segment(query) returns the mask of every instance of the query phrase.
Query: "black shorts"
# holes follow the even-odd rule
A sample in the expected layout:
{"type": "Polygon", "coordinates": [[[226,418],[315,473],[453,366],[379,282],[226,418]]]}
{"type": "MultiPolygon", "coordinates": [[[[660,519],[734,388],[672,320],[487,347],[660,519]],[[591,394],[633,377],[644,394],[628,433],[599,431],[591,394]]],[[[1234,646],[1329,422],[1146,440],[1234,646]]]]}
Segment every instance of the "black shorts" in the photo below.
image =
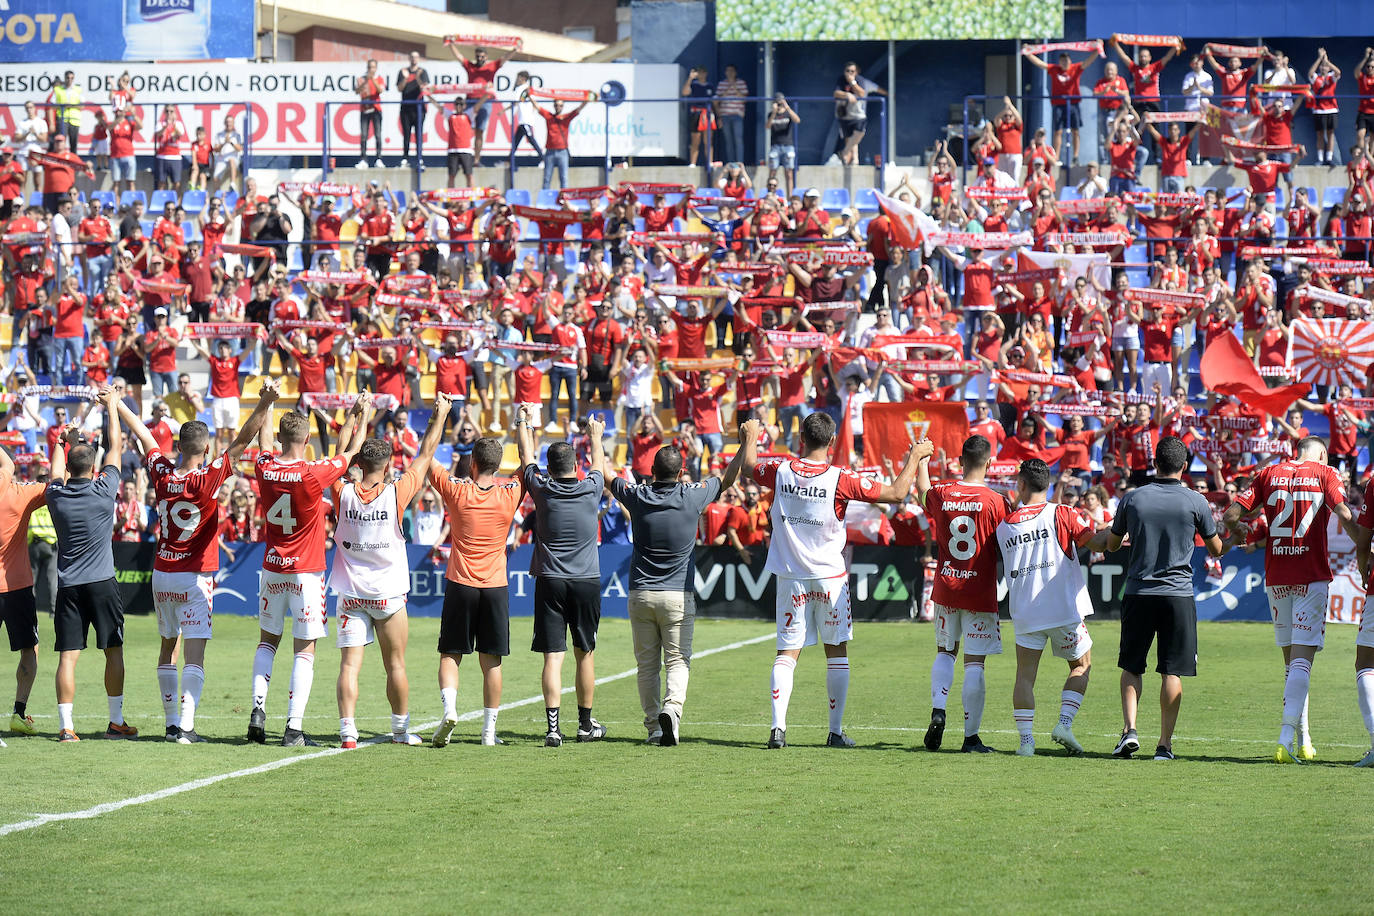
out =
{"type": "Polygon", "coordinates": [[[86,649],[88,629],[93,625],[96,631],[96,647],[101,650],[122,646],[124,618],[121,598],[116,580],[112,579],[69,586],[60,586],[57,591],[54,622],[56,641],[54,650],[59,652],[86,649]]]}
{"type": "Polygon", "coordinates": [[[565,652],[567,648],[566,633],[571,629],[573,645],[576,649],[586,652],[594,651],[600,616],[600,579],[560,579],[537,576],[535,580],[534,603],[534,618],[532,652],[565,652]]]}
{"type": "Polygon", "coordinates": [[[182,159],[178,158],[174,159],[154,157],[154,184],[166,181],[173,185],[180,184],[182,168],[182,159]]]}
{"type": "Polygon", "coordinates": [[[1081,127],[1081,114],[1078,102],[1061,102],[1055,101],[1053,105],[1053,130],[1060,130],[1067,129],[1076,130],[1081,127]]]}
{"type": "Polygon", "coordinates": [[[1125,595],[1123,599],[1120,646],[1118,667],[1134,675],[1145,674],[1150,644],[1157,639],[1157,673],[1184,677],[1196,675],[1197,646],[1195,602],[1193,596],[1125,595]]]}
{"type": "Polygon", "coordinates": [[[1313,113],[1314,128],[1318,131],[1334,132],[1337,125],[1337,112],[1331,112],[1329,113],[1313,113]]]}
{"type": "Polygon", "coordinates": [[[465,177],[470,178],[472,174],[474,162],[473,154],[468,152],[456,152],[450,151],[447,155],[447,167],[449,172],[455,174],[461,171],[465,177]]]}
{"type": "Polygon", "coordinates": [[[1362,130],[1367,132],[1374,133],[1374,114],[1364,113],[1358,113],[1356,121],[1357,130],[1362,130]]]}
{"type": "Polygon", "coordinates": [[[497,656],[510,655],[508,586],[488,587],[484,588],[446,581],[438,646],[439,653],[450,655],[469,655],[475,652],[497,656]]]}
{"type": "Polygon", "coordinates": [[[841,137],[846,139],[856,133],[862,134],[866,132],[866,118],[858,119],[840,119],[839,122],[841,137]]]}
{"type": "Polygon", "coordinates": [[[33,586],[0,593],[0,620],[8,632],[11,651],[20,651],[38,646],[38,632],[35,597],[33,586]]]}
{"type": "Polygon", "coordinates": [[[147,384],[147,379],[143,363],[135,365],[118,365],[115,373],[116,377],[123,379],[127,384],[132,385],[141,386],[147,384]]]}

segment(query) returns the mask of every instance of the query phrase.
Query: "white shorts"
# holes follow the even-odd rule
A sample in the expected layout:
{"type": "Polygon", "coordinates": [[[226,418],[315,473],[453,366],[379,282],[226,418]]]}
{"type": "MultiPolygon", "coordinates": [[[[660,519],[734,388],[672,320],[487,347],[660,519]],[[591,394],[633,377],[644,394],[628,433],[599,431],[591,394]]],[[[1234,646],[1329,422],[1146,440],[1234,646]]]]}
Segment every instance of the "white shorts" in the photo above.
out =
{"type": "Polygon", "coordinates": [[[1280,647],[1298,645],[1315,647],[1319,650],[1324,647],[1325,618],[1328,606],[1329,582],[1318,582],[1304,585],[1266,587],[1275,632],[1276,644],[1280,647]]]}
{"type": "Polygon", "coordinates": [[[110,147],[108,138],[100,140],[93,140],[91,144],[89,155],[96,156],[108,155],[110,151],[110,147]]]}
{"type": "Polygon", "coordinates": [[[214,177],[218,178],[227,173],[231,162],[240,163],[241,159],[241,153],[229,156],[223,156],[217,155],[214,164],[214,177]]]}
{"type": "Polygon", "coordinates": [[[185,639],[211,639],[212,598],[214,583],[212,576],[194,572],[169,572],[155,569],[152,574],[152,585],[159,635],[164,639],[175,639],[179,633],[185,639]]]}
{"type": "Polygon", "coordinates": [[[261,606],[259,616],[260,629],[278,636],[283,634],[285,620],[289,612],[292,621],[292,636],[297,639],[318,640],[327,636],[324,574],[320,572],[312,573],[282,573],[263,570],[260,574],[260,592],[261,606]]]}
{"type": "Polygon", "coordinates": [[[935,603],[933,609],[936,626],[936,641],[938,649],[950,652],[957,650],[962,640],[965,655],[983,656],[1001,654],[1003,650],[1000,634],[1000,622],[996,612],[978,612],[948,607],[935,603]]]}
{"type": "Polygon", "coordinates": [[[1015,644],[1019,647],[1035,650],[1043,650],[1049,642],[1053,656],[1071,661],[1079,659],[1091,649],[1093,643],[1083,622],[1073,626],[1063,626],[1044,630],[1015,634],[1015,644]]]}
{"type": "Polygon", "coordinates": [[[238,397],[217,397],[212,399],[212,422],[215,430],[232,430],[237,428],[240,416],[240,402],[238,397]]]}
{"type": "Polygon", "coordinates": [[[801,579],[777,577],[776,594],[777,650],[797,650],[817,644],[836,645],[852,640],[853,631],[848,575],[821,579],[801,579]]]}
{"type": "Polygon", "coordinates": [[[1374,648],[1374,609],[1370,609],[1369,600],[1366,596],[1366,602],[1362,611],[1359,629],[1356,640],[1356,646],[1360,646],[1374,648]]]}
{"type": "Polygon", "coordinates": [[[531,415],[531,426],[535,428],[542,428],[542,404],[526,402],[522,402],[516,406],[518,407],[527,405],[532,408],[531,415]]]}
{"type": "Polygon", "coordinates": [[[374,622],[388,619],[406,607],[406,595],[388,598],[367,598],[348,595],[340,595],[338,607],[337,638],[337,648],[345,648],[371,645],[374,640],[374,622]]]}

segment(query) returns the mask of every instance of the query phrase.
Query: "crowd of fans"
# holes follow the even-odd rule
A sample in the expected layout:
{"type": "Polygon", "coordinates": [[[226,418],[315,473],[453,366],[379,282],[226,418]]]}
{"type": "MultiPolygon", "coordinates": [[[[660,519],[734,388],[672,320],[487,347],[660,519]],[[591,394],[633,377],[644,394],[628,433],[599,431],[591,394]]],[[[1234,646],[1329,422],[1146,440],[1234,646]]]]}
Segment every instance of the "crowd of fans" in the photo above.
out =
{"type": "MultiPolygon", "coordinates": [[[[977,145],[977,177],[962,187],[951,155],[939,148],[926,176],[905,176],[884,196],[922,213],[923,242],[904,249],[897,241],[911,232],[865,196],[833,213],[822,208],[819,188],[791,195],[774,173],[756,188],[743,167],[722,168],[712,187],[639,183],[562,190],[540,207],[478,187],[400,194],[381,181],[363,187],[310,183],[263,189],[248,175],[243,192],[172,199],[151,219],[140,199],[121,209],[73,192],[75,173],[95,168],[69,151],[67,132],[16,135],[0,156],[5,304],[13,328],[2,374],[8,412],[2,434],[28,475],[40,476],[67,420],[100,426],[80,388],[112,382],[171,454],[180,423],[206,417],[225,446],[260,375],[292,377],[300,411],[315,418],[315,451],[327,452],[349,394],[369,389],[383,398],[375,433],[390,440],[399,468],[419,447],[412,411],[438,390],[461,399],[447,438],[458,474],[480,436],[506,437],[518,404],[541,404],[544,440],[570,439],[586,461],[589,412],[608,416],[625,474],[646,478],[657,446],[674,444],[690,477],[722,473],[736,426],[750,417],[764,421],[763,454],[794,450],[799,420],[812,409],[829,412],[853,439],[853,464],[888,477],[893,456],[864,453],[864,404],[965,402],[973,431],[989,437],[1003,462],[1041,456],[1061,473],[1054,495],[1102,520],[1147,472],[1160,435],[1182,435],[1197,459],[1193,483],[1222,511],[1255,469],[1283,455],[1320,414],[1355,501],[1369,413],[1356,398],[1374,391],[1316,386],[1280,418],[1195,385],[1195,356],[1220,336],[1238,334],[1253,362],[1277,384],[1283,378],[1292,322],[1301,316],[1370,319],[1371,170],[1366,126],[1346,166],[1347,194],[1330,208],[1300,185],[1278,198],[1278,178],[1292,167],[1263,149],[1227,148],[1248,188],[1196,188],[1189,174],[1191,129],[1156,130],[1140,87],[1119,93],[1107,180],[1090,163],[1080,183],[1060,189],[1057,153],[1042,131],[1023,144],[1021,115],[1008,99],[977,145]],[[1135,183],[1144,129],[1156,146],[1164,194],[1152,194],[1135,183]],[[31,172],[45,194],[41,206],[24,206],[23,184],[31,172]],[[1103,254],[1095,267],[1072,258],[1103,254]]],[[[701,542],[730,547],[748,562],[768,539],[768,510],[749,483],[728,490],[703,516],[701,542]]],[[[158,521],[144,472],[131,450],[115,521],[115,540],[152,541],[158,521]]],[[[263,511],[249,477],[237,477],[224,488],[222,546],[228,555],[256,539],[263,511]]],[[[1268,147],[1292,145],[1285,126],[1305,96],[1227,84],[1226,95],[1254,106],[1268,147]]],[[[853,516],[854,539],[924,545],[923,513],[910,500],[883,517],[853,516]]],[[[425,487],[406,513],[406,538],[436,548],[448,535],[441,502],[425,487]]],[[[603,542],[628,540],[627,514],[608,497],[602,507],[603,542]]],[[[957,455],[937,454],[932,470],[955,475],[957,455]]],[[[1141,55],[1129,67],[1158,81],[1160,68],[1141,55]]],[[[1374,60],[1366,58],[1359,87],[1374,94],[1374,60]]],[[[746,91],[728,72],[714,99],[746,91]]],[[[795,113],[779,98],[772,115],[795,125],[795,113]]],[[[511,544],[528,536],[520,515],[511,544]]]]}

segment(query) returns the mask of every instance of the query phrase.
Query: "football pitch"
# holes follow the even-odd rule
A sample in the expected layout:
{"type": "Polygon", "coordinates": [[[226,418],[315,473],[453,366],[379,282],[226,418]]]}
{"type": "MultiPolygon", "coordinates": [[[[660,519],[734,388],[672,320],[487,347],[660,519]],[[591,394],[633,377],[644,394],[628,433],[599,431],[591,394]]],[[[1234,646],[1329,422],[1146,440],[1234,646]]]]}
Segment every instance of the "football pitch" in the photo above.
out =
{"type": "MultiPolygon", "coordinates": [[[[1367,912],[1366,864],[1374,853],[1374,773],[1350,767],[1369,746],[1353,696],[1353,627],[1333,627],[1314,668],[1310,709],[1319,761],[1296,768],[1271,764],[1281,705],[1282,664],[1267,624],[1205,624],[1200,627],[1200,677],[1187,682],[1174,762],[1150,761],[1158,725],[1157,677],[1149,676],[1141,720],[1142,760],[1110,759],[1119,725],[1115,623],[1090,624],[1096,665],[1075,730],[1089,755],[1071,760],[1051,741],[1065,666],[1045,653],[1037,690],[1037,758],[1017,758],[1010,700],[1014,655],[990,658],[983,739],[1000,753],[962,756],[957,678],[943,752],[920,748],[929,709],[932,627],[907,623],[858,624],[846,724],[857,749],[826,749],[825,665],[817,649],[806,650],[797,669],[786,750],[766,751],[773,627],[763,622],[699,621],[681,746],[645,747],[627,621],[602,623],[595,711],[610,733],[604,742],[545,749],[538,657],[527,651],[530,619],[515,619],[499,728],[505,747],[479,746],[480,677],[471,659],[463,665],[458,709],[469,714],[445,750],[379,744],[339,752],[334,686],[339,656],[331,641],[321,647],[305,730],[329,748],[289,749],[244,743],[255,619],[217,617],[197,729],[210,742],[190,747],[166,743],[155,676],[157,633],[148,616],[128,620],[126,715],[144,736],[129,742],[99,740],[106,720],[100,653],[87,651],[79,664],[76,715],[80,744],[57,744],[50,627],[42,621],[44,648],[31,708],[42,734],[0,748],[0,870],[9,900],[31,912],[146,912],[162,906],[193,912],[649,910],[799,912],[956,910],[1367,912]]],[[[435,619],[412,620],[409,660],[412,722],[427,738],[439,713],[435,619]]],[[[358,721],[363,740],[388,730],[381,665],[373,647],[363,673],[358,721]]],[[[291,654],[281,651],[269,700],[269,736],[283,727],[291,654]]],[[[575,730],[575,702],[564,697],[564,733],[575,730]]]]}

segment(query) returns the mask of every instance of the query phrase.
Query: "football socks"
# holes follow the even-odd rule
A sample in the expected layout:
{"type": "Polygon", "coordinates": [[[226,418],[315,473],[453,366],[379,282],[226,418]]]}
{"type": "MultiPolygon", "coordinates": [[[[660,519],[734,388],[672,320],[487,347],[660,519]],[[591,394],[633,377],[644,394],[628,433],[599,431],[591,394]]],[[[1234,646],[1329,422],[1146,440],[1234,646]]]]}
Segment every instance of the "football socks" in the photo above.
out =
{"type": "Polygon", "coordinates": [[[966,663],[961,693],[961,697],[965,719],[965,737],[971,737],[979,733],[985,704],[986,689],[984,665],[982,662],[966,663]]]}
{"type": "Polygon", "coordinates": [[[772,700],[772,728],[785,730],[787,711],[793,686],[796,660],[786,655],[777,655],[774,660],[771,678],[772,700]]]}

